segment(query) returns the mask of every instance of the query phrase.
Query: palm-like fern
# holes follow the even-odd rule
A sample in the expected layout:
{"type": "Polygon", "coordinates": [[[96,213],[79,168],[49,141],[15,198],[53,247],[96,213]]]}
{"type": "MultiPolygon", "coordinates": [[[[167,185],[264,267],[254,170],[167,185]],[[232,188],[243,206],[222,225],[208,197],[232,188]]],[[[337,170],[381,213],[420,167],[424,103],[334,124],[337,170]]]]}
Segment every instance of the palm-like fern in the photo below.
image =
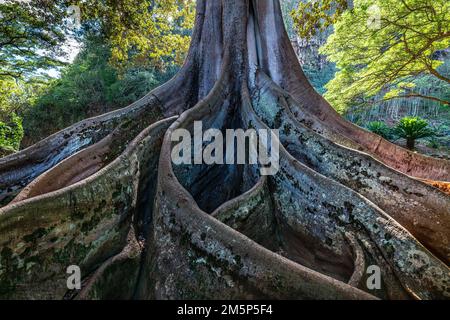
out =
{"type": "Polygon", "coordinates": [[[370,131],[374,133],[383,137],[384,138],[389,140],[391,137],[391,128],[385,123],[381,121],[375,121],[368,123],[367,128],[370,131]]]}
{"type": "Polygon", "coordinates": [[[435,135],[435,131],[429,127],[429,123],[425,120],[417,117],[406,117],[401,119],[399,123],[394,129],[394,133],[400,138],[406,139],[406,144],[408,149],[414,150],[416,140],[419,139],[433,136],[435,135]]]}

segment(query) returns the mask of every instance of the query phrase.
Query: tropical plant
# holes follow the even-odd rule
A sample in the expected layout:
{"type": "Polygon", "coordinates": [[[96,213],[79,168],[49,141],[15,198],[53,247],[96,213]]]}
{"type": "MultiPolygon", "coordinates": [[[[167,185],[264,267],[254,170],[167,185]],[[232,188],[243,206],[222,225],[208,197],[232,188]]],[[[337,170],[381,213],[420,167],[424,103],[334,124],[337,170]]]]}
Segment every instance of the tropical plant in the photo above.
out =
{"type": "Polygon", "coordinates": [[[374,122],[369,122],[367,125],[367,129],[372,132],[381,136],[386,139],[390,139],[391,137],[391,128],[385,123],[381,121],[372,121],[374,122]]]}
{"type": "Polygon", "coordinates": [[[416,140],[424,138],[431,137],[435,135],[435,131],[429,127],[429,123],[425,120],[417,117],[406,117],[401,119],[394,129],[394,133],[397,137],[405,139],[407,148],[414,151],[416,140]]]}
{"type": "Polygon", "coordinates": [[[430,137],[430,139],[429,139],[427,144],[428,146],[429,147],[433,149],[438,149],[440,146],[439,140],[434,137],[430,137]]]}

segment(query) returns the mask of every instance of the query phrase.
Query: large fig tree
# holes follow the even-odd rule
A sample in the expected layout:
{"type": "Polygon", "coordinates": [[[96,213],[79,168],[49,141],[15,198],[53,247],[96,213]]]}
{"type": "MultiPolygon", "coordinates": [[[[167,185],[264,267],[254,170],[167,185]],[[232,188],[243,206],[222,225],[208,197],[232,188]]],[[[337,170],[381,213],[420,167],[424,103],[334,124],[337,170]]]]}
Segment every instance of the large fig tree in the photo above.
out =
{"type": "Polygon", "coordinates": [[[450,162],[412,153],[345,121],[313,89],[303,74],[285,31],[278,0],[199,0],[190,51],[182,69],[174,78],[129,107],[80,122],[27,149],[0,160],[0,197],[5,206],[0,209],[0,298],[151,299],[200,298],[384,299],[428,299],[449,297],[450,291],[450,197],[430,184],[446,185],[450,178],[450,162]],[[280,129],[280,169],[274,176],[261,176],[256,165],[174,165],[171,160],[171,133],[181,128],[193,131],[193,121],[202,121],[204,129],[280,129]],[[69,265],[79,265],[82,273],[82,290],[67,290],[66,271],[69,265]],[[367,285],[369,265],[381,270],[381,286],[378,290],[367,285]]]}

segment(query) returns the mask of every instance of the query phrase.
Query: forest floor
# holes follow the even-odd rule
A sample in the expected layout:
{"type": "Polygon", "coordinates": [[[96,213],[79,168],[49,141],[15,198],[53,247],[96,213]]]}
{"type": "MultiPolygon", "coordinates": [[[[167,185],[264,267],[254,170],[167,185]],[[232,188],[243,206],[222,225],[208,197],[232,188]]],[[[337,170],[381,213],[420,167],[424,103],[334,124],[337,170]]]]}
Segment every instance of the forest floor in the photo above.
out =
{"type": "MultiPolygon", "coordinates": [[[[434,157],[450,160],[450,110],[440,111],[438,115],[420,114],[419,117],[427,120],[430,125],[438,134],[432,138],[420,139],[416,141],[416,148],[415,152],[434,157]]],[[[354,123],[362,127],[366,127],[369,122],[374,121],[380,121],[385,123],[392,128],[399,122],[386,115],[385,116],[373,117],[368,118],[367,115],[365,118],[371,120],[360,121],[354,121],[354,123]]],[[[396,140],[389,140],[393,143],[402,147],[406,148],[406,141],[403,139],[398,139],[396,140]]],[[[413,115],[405,113],[398,116],[400,118],[413,115]]],[[[352,117],[346,114],[346,118],[350,120],[352,117]]]]}
{"type": "MultiPolygon", "coordinates": [[[[446,147],[433,148],[429,146],[429,142],[425,141],[418,141],[416,145],[416,152],[426,155],[431,156],[436,158],[440,158],[450,160],[450,149],[446,147]]],[[[405,147],[406,144],[405,140],[401,139],[400,140],[393,142],[396,144],[400,146],[405,147]]]]}

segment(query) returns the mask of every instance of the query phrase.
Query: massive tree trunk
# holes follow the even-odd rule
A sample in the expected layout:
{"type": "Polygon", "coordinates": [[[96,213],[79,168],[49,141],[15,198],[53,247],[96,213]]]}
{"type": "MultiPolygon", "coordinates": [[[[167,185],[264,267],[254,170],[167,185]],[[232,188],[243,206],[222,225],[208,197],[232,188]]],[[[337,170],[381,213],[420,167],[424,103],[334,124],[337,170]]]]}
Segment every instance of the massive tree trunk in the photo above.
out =
{"type": "Polygon", "coordinates": [[[101,298],[169,299],[175,298],[424,299],[449,297],[450,196],[421,180],[440,185],[450,180],[450,162],[413,154],[345,121],[313,89],[304,76],[285,31],[278,0],[199,0],[191,47],[184,66],[174,78],[129,107],[78,123],[23,151],[0,160],[0,196],[5,205],[0,211],[0,298],[101,298]],[[171,158],[171,133],[180,127],[193,131],[193,121],[203,121],[203,129],[264,128],[280,129],[280,169],[275,176],[261,176],[255,165],[173,165],[171,158]],[[70,265],[80,265],[83,278],[82,291],[67,291],[66,268],[70,265]],[[381,270],[382,287],[376,291],[367,287],[367,267],[376,264],[381,270]]]}

